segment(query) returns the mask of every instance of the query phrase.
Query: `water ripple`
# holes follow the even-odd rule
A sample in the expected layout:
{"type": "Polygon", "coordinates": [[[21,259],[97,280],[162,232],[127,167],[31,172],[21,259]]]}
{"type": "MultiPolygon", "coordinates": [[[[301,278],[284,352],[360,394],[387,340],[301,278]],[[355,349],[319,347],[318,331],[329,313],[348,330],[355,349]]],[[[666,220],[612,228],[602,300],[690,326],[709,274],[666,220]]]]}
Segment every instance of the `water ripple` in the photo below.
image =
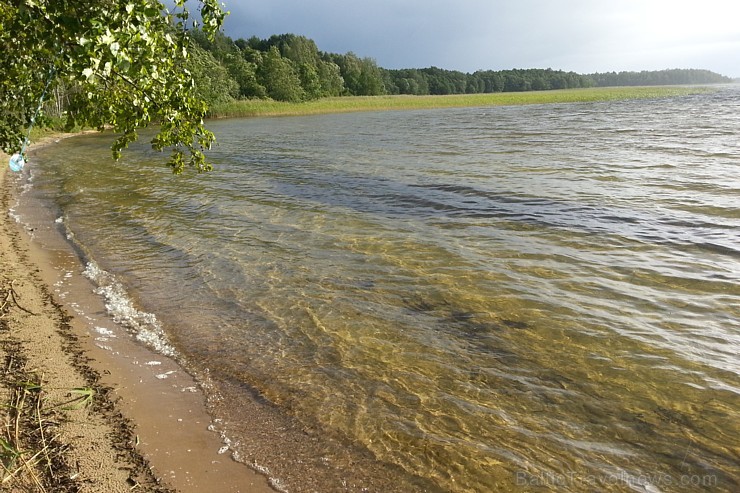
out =
{"type": "MultiPolygon", "coordinates": [[[[300,449],[297,440],[272,441],[248,452],[289,483],[293,469],[322,483],[321,491],[341,491],[327,464],[358,474],[357,484],[383,485],[382,491],[511,491],[522,477],[562,491],[625,491],[636,477],[698,477],[714,481],[705,491],[738,491],[737,454],[740,388],[740,145],[737,140],[740,91],[731,87],[712,94],[665,100],[224,121],[211,123],[222,145],[213,152],[217,173],[174,178],[150,161],[160,156],[141,147],[132,149],[117,167],[100,167],[108,142],[95,137],[60,143],[55,154],[76,153],[74,163],[46,153],[33,189],[57,201],[78,244],[122,283],[146,312],[154,313],[186,358],[225,381],[222,412],[230,423],[252,423],[240,402],[255,393],[314,433],[300,449]]],[[[260,434],[246,431],[232,441],[259,445],[260,434]]],[[[304,491],[300,481],[290,491],[304,491]]]]}

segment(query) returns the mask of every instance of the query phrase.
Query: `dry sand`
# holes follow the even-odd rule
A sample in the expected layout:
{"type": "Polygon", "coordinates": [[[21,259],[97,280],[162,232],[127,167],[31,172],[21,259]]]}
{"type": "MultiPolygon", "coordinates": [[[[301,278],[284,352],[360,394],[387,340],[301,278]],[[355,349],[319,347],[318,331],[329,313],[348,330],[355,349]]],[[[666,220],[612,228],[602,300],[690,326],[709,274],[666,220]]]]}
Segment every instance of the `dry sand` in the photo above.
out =
{"type": "Polygon", "coordinates": [[[216,427],[205,410],[204,396],[195,380],[173,361],[145,349],[107,318],[102,301],[89,294],[92,288],[80,274],[80,262],[69,253],[45,250],[33,242],[9,214],[16,186],[7,169],[8,157],[0,153],[0,352],[0,481],[0,491],[103,492],[155,491],[272,493],[266,479],[245,465],[232,460],[222,437],[212,430],[216,427]],[[100,326],[113,330],[117,335],[101,345],[100,326]]]}

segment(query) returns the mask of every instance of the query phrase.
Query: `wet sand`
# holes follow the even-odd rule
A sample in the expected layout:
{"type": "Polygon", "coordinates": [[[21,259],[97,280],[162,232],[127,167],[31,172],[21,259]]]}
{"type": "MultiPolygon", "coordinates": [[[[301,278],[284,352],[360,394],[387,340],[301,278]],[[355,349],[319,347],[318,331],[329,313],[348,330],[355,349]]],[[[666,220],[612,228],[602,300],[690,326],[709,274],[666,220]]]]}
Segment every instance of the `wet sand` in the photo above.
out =
{"type": "MultiPolygon", "coordinates": [[[[205,395],[196,380],[171,359],[146,349],[106,315],[102,300],[91,292],[93,287],[81,273],[84,267],[71,252],[40,245],[31,238],[42,232],[24,230],[8,212],[14,205],[18,184],[7,167],[8,156],[0,153],[0,307],[0,439],[23,453],[11,461],[8,454],[1,455],[5,466],[0,472],[2,491],[49,491],[112,492],[149,491],[273,493],[266,478],[231,458],[231,450],[218,431],[226,424],[213,421],[206,411],[205,395]],[[91,389],[93,397],[88,405],[85,400],[91,389]],[[20,382],[34,382],[32,387],[20,382]]],[[[53,145],[61,136],[57,136],[36,145],[53,145]]],[[[29,165],[33,166],[33,148],[29,165]]]]}

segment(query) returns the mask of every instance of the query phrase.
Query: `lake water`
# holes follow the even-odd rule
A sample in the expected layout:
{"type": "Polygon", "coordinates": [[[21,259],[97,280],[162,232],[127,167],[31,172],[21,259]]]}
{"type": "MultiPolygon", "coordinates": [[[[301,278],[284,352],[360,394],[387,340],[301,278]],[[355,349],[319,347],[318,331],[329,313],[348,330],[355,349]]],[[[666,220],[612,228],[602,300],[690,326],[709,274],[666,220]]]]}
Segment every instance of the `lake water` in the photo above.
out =
{"type": "Polygon", "coordinates": [[[434,110],[215,121],[209,124],[221,143],[210,154],[217,171],[204,175],[171,176],[162,155],[135,145],[117,165],[109,162],[110,135],[69,139],[38,153],[32,167],[32,186],[21,200],[50,208],[116,317],[144,342],[175,357],[204,381],[212,397],[209,404],[238,458],[266,470],[285,491],[451,491],[740,491],[740,89],[728,85],[715,93],[659,100],[434,110]]]}

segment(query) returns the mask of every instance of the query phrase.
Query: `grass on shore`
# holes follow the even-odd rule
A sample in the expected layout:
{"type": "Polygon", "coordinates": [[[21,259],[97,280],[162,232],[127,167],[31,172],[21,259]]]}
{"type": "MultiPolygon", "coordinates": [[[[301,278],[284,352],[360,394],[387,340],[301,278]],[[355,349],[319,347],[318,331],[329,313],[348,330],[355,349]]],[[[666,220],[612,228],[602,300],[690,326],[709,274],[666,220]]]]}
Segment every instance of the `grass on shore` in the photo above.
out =
{"type": "Polygon", "coordinates": [[[209,117],[214,118],[269,116],[292,116],[367,111],[403,110],[466,107],[583,102],[636,99],[648,99],[681,96],[711,91],[708,87],[666,86],[655,87],[620,87],[573,89],[562,90],[433,96],[420,96],[398,95],[392,96],[344,97],[324,98],[312,101],[293,103],[268,100],[241,100],[212,106],[209,111],[209,117]]]}
{"type": "MultiPolygon", "coordinates": [[[[0,353],[3,357],[3,366],[0,370],[0,393],[6,400],[0,399],[0,490],[45,492],[50,491],[59,492],[78,491],[78,486],[74,481],[73,465],[69,464],[65,454],[69,445],[60,440],[60,423],[69,418],[67,412],[92,406],[95,390],[90,388],[55,389],[67,392],[65,400],[55,404],[51,402],[49,391],[53,390],[45,383],[43,374],[39,375],[36,369],[30,368],[20,343],[4,337],[0,342],[0,353]]],[[[20,304],[12,280],[3,279],[0,283],[0,332],[10,332],[10,326],[5,316],[11,312],[12,307],[33,315],[37,315],[20,304]]]]}
{"type": "MultiPolygon", "coordinates": [[[[714,91],[710,86],[642,86],[640,87],[617,87],[495,93],[482,94],[414,96],[410,95],[356,96],[335,97],[294,103],[262,99],[239,100],[210,106],[208,117],[213,119],[270,116],[305,116],[322,114],[373,111],[414,110],[471,107],[503,106],[536,104],[594,102],[603,101],[676,97],[714,91]]],[[[33,127],[31,134],[31,142],[36,142],[53,135],[65,133],[63,118],[56,118],[47,120],[47,125],[33,127]]],[[[85,130],[78,127],[69,132],[79,133],[85,130]]]]}

